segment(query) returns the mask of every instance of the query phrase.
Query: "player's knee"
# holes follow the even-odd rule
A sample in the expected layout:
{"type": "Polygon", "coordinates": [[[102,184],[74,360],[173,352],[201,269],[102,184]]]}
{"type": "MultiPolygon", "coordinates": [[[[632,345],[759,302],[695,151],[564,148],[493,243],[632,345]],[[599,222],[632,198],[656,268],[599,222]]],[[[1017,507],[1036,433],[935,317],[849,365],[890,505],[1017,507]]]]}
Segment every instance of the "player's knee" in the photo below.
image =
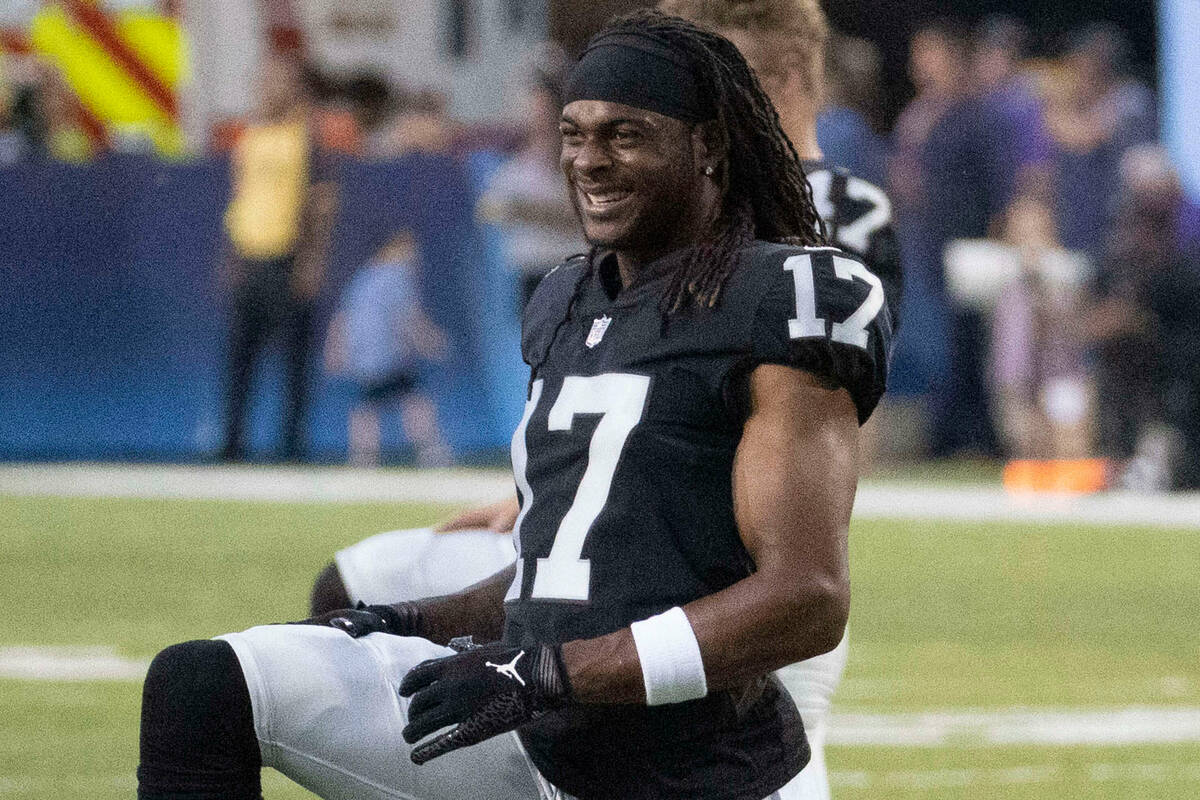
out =
{"type": "Polygon", "coordinates": [[[317,616],[335,610],[347,608],[353,605],[336,564],[331,562],[319,573],[312,590],[310,600],[310,616],[317,616]]]}
{"type": "Polygon", "coordinates": [[[248,688],[240,664],[231,646],[224,641],[204,640],[173,645],[160,652],[151,663],[143,689],[140,747],[141,765],[139,776],[152,781],[161,774],[179,775],[189,773],[232,776],[240,779],[257,775],[261,763],[248,688]]]}

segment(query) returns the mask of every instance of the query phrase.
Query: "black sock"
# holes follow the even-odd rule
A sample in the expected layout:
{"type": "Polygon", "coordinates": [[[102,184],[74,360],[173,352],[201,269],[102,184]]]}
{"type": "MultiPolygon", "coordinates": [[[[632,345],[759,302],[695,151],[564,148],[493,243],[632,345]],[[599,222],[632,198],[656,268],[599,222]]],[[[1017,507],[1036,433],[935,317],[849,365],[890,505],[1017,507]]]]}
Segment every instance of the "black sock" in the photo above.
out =
{"type": "Polygon", "coordinates": [[[144,685],[141,722],[138,800],[261,800],[261,757],[254,726],[248,689],[239,663],[231,646],[223,641],[190,641],[164,649],[153,661],[144,685]]]}
{"type": "Polygon", "coordinates": [[[324,568],[315,581],[310,600],[310,615],[316,617],[331,611],[354,607],[353,603],[349,596],[336,563],[330,563],[324,568]]]}

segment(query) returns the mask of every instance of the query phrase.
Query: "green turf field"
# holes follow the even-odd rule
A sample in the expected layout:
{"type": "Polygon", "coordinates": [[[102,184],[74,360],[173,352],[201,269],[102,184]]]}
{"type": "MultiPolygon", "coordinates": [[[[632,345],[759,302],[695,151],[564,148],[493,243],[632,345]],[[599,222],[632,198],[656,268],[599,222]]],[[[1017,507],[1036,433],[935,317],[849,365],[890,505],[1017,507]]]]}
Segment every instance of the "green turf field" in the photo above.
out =
{"type": "MultiPolygon", "coordinates": [[[[899,715],[928,711],[984,713],[1019,708],[1092,709],[1200,707],[1200,536],[1193,532],[1105,527],[858,522],[852,533],[853,603],[850,663],[834,708],[840,713],[899,715]]],[[[60,645],[110,646],[126,658],[145,659],[172,642],[303,616],[310,579],[336,548],[381,530],[429,523],[448,509],[416,505],[298,505],[195,501],[0,498],[0,598],[8,621],[0,627],[0,646],[60,645]]],[[[1200,797],[1200,742],[1128,746],[998,743],[972,736],[931,746],[831,745],[828,761],[838,800],[1000,798],[1037,800],[1200,797]]],[[[0,798],[113,800],[133,797],[139,691],[137,681],[59,682],[0,679],[0,798]]],[[[265,780],[268,800],[311,797],[271,774],[265,780]]]]}

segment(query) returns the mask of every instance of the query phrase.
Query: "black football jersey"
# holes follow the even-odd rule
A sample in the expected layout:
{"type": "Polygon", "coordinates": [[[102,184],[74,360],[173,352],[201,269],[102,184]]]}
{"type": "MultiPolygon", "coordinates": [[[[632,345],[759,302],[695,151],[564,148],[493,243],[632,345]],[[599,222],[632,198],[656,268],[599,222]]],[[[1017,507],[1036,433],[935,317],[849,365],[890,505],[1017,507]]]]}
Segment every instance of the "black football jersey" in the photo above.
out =
{"type": "Polygon", "coordinates": [[[899,307],[903,281],[899,247],[894,225],[891,201],[882,188],[826,161],[804,161],[803,167],[812,189],[815,206],[825,222],[831,243],[860,257],[883,282],[886,288],[894,329],[900,328],[899,307]]]}
{"type": "MultiPolygon", "coordinates": [[[[758,363],[792,364],[847,388],[864,422],[884,390],[893,321],[884,283],[858,259],[834,248],[802,248],[758,241],[744,250],[717,308],[685,311],[664,321],[658,302],[670,272],[686,255],[678,252],[645,269],[649,278],[611,295],[615,258],[570,260],[545,278],[527,307],[521,348],[532,373],[525,414],[513,438],[513,467],[522,506],[517,522],[518,572],[506,602],[506,640],[515,643],[593,638],[723,589],[752,573],[755,567],[741,540],[733,514],[731,472],[745,417],[744,379],[758,363]]],[[[715,692],[700,700],[664,706],[572,705],[521,729],[521,739],[536,765],[554,785],[584,800],[680,797],[714,800],[767,796],[797,773],[809,757],[798,713],[773,676],[735,691],[715,692]]]]}

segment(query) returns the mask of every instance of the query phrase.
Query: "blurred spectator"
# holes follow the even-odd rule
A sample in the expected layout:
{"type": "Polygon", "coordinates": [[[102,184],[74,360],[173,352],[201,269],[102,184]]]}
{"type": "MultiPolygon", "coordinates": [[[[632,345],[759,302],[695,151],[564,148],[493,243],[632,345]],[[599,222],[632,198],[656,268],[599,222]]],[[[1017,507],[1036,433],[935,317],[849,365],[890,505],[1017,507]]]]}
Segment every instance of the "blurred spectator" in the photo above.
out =
{"type": "Polygon", "coordinates": [[[383,78],[369,71],[361,71],[344,78],[337,78],[311,65],[306,67],[304,77],[307,90],[315,105],[313,116],[317,140],[327,150],[357,156],[363,154],[372,130],[386,118],[392,101],[390,88],[383,78]]]}
{"type": "Polygon", "coordinates": [[[404,433],[416,449],[417,464],[428,467],[449,465],[451,458],[438,424],[435,404],[420,390],[423,369],[430,362],[444,360],[447,347],[445,334],[433,323],[423,309],[420,298],[421,263],[412,234],[401,231],[369,263],[358,270],[349,281],[329,329],[325,350],[327,371],[351,379],[356,385],[357,402],[351,413],[348,434],[350,463],[361,466],[374,466],[380,463],[381,439],[380,414],[398,403],[404,433]]]}
{"type": "Polygon", "coordinates": [[[922,152],[933,128],[966,88],[966,69],[967,47],[960,30],[951,23],[937,22],[918,29],[910,40],[909,73],[916,92],[915,96],[899,115],[894,129],[892,150],[888,165],[889,191],[899,211],[923,215],[925,191],[922,163],[922,152]]]}
{"type": "Polygon", "coordinates": [[[1107,232],[1111,227],[1115,210],[1112,200],[1119,190],[1118,166],[1125,149],[1156,137],[1156,116],[1150,89],[1128,76],[1128,45],[1120,31],[1109,24],[1097,24],[1076,34],[1065,59],[1065,84],[1047,110],[1047,124],[1056,148],[1057,218],[1061,237],[1067,248],[1083,250],[1098,258],[1102,257],[1107,232]]]}
{"type": "Polygon", "coordinates": [[[898,225],[905,257],[907,283],[906,302],[914,311],[903,315],[914,323],[901,334],[897,360],[915,362],[929,393],[929,447],[934,456],[948,456],[962,451],[989,456],[998,450],[984,374],[986,339],[982,319],[971,309],[953,309],[946,291],[943,259],[946,246],[956,239],[986,238],[1010,201],[1016,174],[1012,130],[997,109],[970,92],[968,39],[964,31],[951,22],[935,22],[919,30],[911,42],[911,70],[919,94],[901,116],[897,130],[897,146],[890,168],[890,189],[901,200],[898,225]]]}
{"type": "Polygon", "coordinates": [[[305,415],[314,305],[324,279],[326,250],[336,205],[336,190],[328,158],[314,141],[310,110],[299,65],[278,56],[268,59],[260,75],[258,112],[234,146],[232,161],[232,195],[225,217],[232,253],[224,267],[233,296],[226,427],[222,458],[232,460],[244,457],[244,426],[253,368],[273,333],[280,330],[285,337],[286,379],[282,457],[291,461],[302,456],[302,422],[305,415]]]}
{"type": "Polygon", "coordinates": [[[881,78],[881,56],[877,47],[867,40],[832,32],[825,53],[826,94],[825,105],[817,119],[817,134],[819,145],[826,159],[877,185],[885,183],[886,147],[882,138],[875,131],[872,115],[879,106],[881,78]]]}
{"type": "Polygon", "coordinates": [[[6,53],[0,63],[3,68],[3,81],[7,87],[7,105],[10,129],[18,132],[23,136],[28,156],[38,156],[44,136],[44,130],[38,98],[38,86],[44,68],[36,57],[29,55],[18,55],[6,53]]]}
{"type": "Polygon", "coordinates": [[[24,132],[20,128],[14,114],[15,93],[12,87],[0,77],[0,167],[8,166],[21,162],[29,157],[31,148],[24,132]]]}
{"type": "Polygon", "coordinates": [[[346,81],[343,90],[351,105],[358,128],[368,138],[390,119],[397,107],[396,91],[383,76],[373,71],[364,69],[353,73],[346,81]]]}
{"type": "Polygon", "coordinates": [[[1045,123],[1044,103],[1031,76],[1024,71],[1022,63],[1028,43],[1028,31],[1022,24],[1007,16],[995,15],[985,19],[979,27],[972,57],[972,79],[984,103],[992,107],[999,117],[1005,120],[1011,131],[1013,152],[1009,159],[1023,172],[1033,168],[1047,165],[1051,156],[1051,145],[1045,123]]]}
{"type": "Polygon", "coordinates": [[[1122,161],[1119,211],[1094,291],[1094,300],[1083,321],[1082,332],[1094,346],[1097,365],[1098,413],[1098,448],[1103,455],[1119,460],[1130,459],[1123,482],[1136,488],[1200,487],[1200,371],[1195,367],[1200,350],[1200,250],[1180,248],[1176,221],[1182,196],[1178,180],[1163,150],[1156,146],[1141,146],[1128,151],[1122,161]]]}
{"type": "Polygon", "coordinates": [[[446,97],[437,91],[427,89],[408,94],[400,100],[398,112],[387,122],[381,124],[368,146],[368,154],[376,158],[397,158],[412,152],[438,153],[450,152],[459,132],[459,126],[448,116],[446,97]]]}
{"type": "Polygon", "coordinates": [[[992,320],[991,362],[1000,428],[1007,454],[1019,458],[1081,458],[1090,454],[1091,390],[1083,348],[1074,323],[1079,314],[1080,288],[1086,277],[1085,261],[1062,250],[1056,238],[1051,207],[1045,198],[1031,193],[1015,200],[1008,211],[1002,239],[1019,257],[1017,278],[1004,287],[997,301],[992,320]]]}
{"type": "Polygon", "coordinates": [[[919,29],[910,40],[909,74],[917,93],[897,118],[887,163],[886,189],[892,199],[905,277],[901,316],[905,319],[905,327],[898,337],[888,392],[894,397],[906,395],[924,396],[947,371],[948,303],[938,274],[940,253],[925,234],[924,223],[927,217],[925,181],[921,155],[932,129],[964,87],[965,47],[941,25],[919,29]]]}
{"type": "Polygon", "coordinates": [[[524,299],[528,299],[545,273],[568,254],[584,250],[577,219],[565,188],[559,165],[562,84],[566,74],[567,58],[557,48],[548,45],[537,55],[527,101],[528,109],[523,116],[527,121],[525,144],[519,152],[502,163],[492,175],[479,201],[478,213],[481,218],[498,226],[503,231],[507,260],[521,273],[524,299]]]}
{"type": "Polygon", "coordinates": [[[90,137],[81,122],[79,100],[60,72],[54,67],[44,65],[40,70],[35,96],[38,120],[41,136],[40,147],[47,156],[55,160],[79,164],[88,162],[98,154],[99,149],[90,137]]]}

